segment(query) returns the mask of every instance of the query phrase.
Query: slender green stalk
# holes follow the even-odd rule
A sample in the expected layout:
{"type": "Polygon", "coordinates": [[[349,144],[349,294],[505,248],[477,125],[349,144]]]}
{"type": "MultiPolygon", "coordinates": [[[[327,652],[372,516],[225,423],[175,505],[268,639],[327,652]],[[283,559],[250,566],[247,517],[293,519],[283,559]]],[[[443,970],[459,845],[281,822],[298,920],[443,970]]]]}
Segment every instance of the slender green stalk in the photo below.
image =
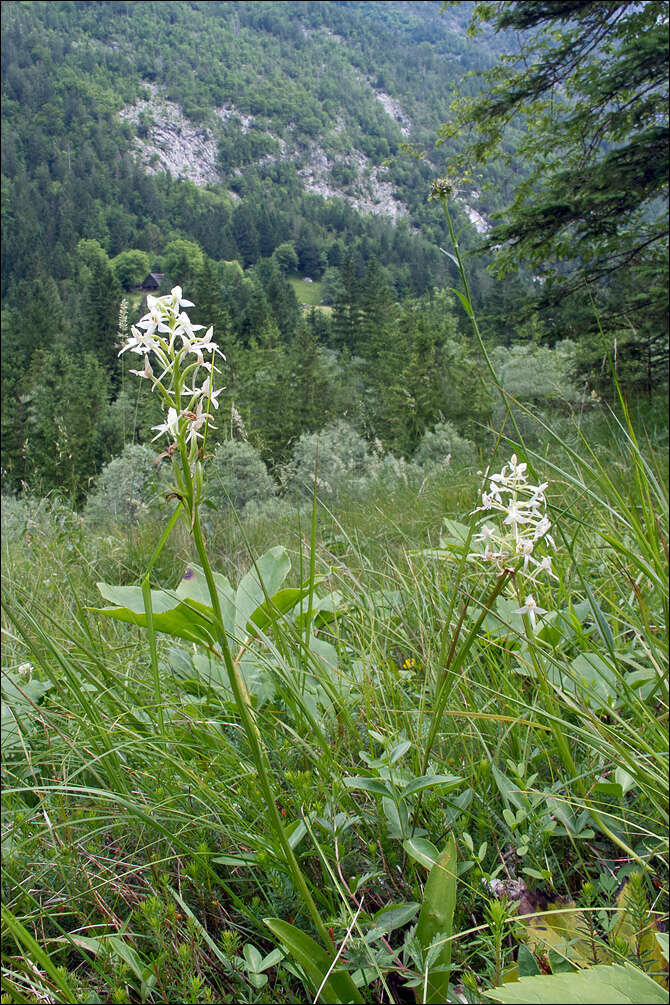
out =
{"type": "Polygon", "coordinates": [[[284,853],[288,865],[325,948],[332,951],[332,943],[289,842],[277,807],[271,781],[271,770],[266,753],[261,743],[260,732],[252,711],[246,689],[242,687],[238,670],[233,661],[224,624],[218,595],[208,555],[203,540],[197,506],[193,510],[192,533],[200,561],[207,583],[214,613],[214,624],[235,701],[257,770],[271,824],[284,853]]]}

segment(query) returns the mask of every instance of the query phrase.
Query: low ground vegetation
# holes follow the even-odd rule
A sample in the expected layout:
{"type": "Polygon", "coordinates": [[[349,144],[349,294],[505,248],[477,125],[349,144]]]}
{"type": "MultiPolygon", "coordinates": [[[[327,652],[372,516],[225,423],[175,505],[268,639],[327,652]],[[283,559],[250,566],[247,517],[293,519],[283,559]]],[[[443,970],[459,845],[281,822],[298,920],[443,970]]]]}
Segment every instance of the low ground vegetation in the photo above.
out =
{"type": "MultiPolygon", "coordinates": [[[[578,429],[523,455],[545,487],[554,543],[552,575],[527,587],[513,577],[494,595],[499,578],[471,554],[480,551],[482,472],[450,428],[434,431],[417,458],[434,466],[391,493],[385,480],[394,462],[361,449],[367,480],[358,486],[348,469],[335,497],[325,490],[312,535],[311,498],[281,500],[254,450],[239,441],[217,449],[209,483],[216,507],[202,510],[214,568],[237,588],[257,563],[269,583],[303,598],[245,642],[240,662],[272,774],[277,806],[306,884],[341,956],[335,975],[347,972],[361,1001],[434,1001],[437,990],[472,1001],[543,999],[506,996],[516,978],[588,968],[628,964],[662,982],[667,966],[667,825],[665,816],[667,697],[667,512],[662,438],[640,450],[624,422],[600,413],[585,436],[578,429]],[[453,853],[455,896],[448,937],[452,959],[422,943],[434,863],[453,853]],[[450,464],[433,464],[446,444],[452,447],[450,464]],[[533,626],[524,621],[533,589],[533,626]]],[[[6,500],[3,509],[4,642],[3,701],[3,898],[8,926],[3,1001],[312,1001],[327,972],[309,968],[299,939],[318,937],[264,809],[262,786],[226,680],[207,649],[183,638],[157,634],[158,692],[145,630],[93,612],[104,604],[96,583],[137,584],[154,557],[170,510],[147,448],[130,448],[106,469],[82,514],[58,500],[6,500]]],[[[178,525],[153,566],[152,582],[174,592],[197,560],[187,527],[178,525]]],[[[492,474],[508,462],[514,446],[502,443],[483,469],[492,474]]],[[[322,991],[323,1001],[358,1000],[342,991],[331,980],[322,991]]],[[[340,428],[330,443],[357,444],[340,428]]],[[[314,460],[305,446],[305,479],[314,460]]]]}

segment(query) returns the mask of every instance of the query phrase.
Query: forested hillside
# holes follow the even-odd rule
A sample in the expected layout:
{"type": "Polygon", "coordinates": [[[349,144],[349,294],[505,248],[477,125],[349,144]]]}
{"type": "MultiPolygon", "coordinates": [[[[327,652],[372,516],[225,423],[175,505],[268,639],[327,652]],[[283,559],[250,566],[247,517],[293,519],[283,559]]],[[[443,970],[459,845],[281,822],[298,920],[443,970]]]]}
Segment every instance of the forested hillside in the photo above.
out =
{"type": "MultiPolygon", "coordinates": [[[[435,423],[452,421],[463,435],[478,436],[490,413],[486,392],[472,374],[467,321],[442,290],[456,282],[457,268],[440,250],[447,238],[443,215],[429,197],[432,180],[447,160],[463,151],[466,131],[434,144],[456,89],[466,97],[482,85],[468,73],[492,69],[501,53],[519,45],[510,32],[467,35],[472,4],[405,3],[8,3],[3,6],[2,290],[3,294],[3,484],[10,492],[25,484],[41,491],[64,484],[81,499],[92,477],[128,442],[147,440],[156,418],[155,400],[129,392],[117,357],[120,303],[127,299],[130,324],[140,315],[142,298],[135,289],[150,271],[166,276],[162,292],[178,282],[213,324],[228,359],[225,381],[228,412],[234,403],[250,439],[274,468],[286,460],[297,438],[342,415],[369,440],[408,458],[435,423]]],[[[497,253],[492,248],[470,260],[472,294],[493,344],[538,346],[574,340],[553,397],[570,387],[598,386],[604,357],[588,300],[538,305],[533,298],[542,288],[528,271],[498,282],[486,269],[497,253]]],[[[523,134],[521,119],[505,135],[503,156],[462,170],[452,209],[466,249],[484,242],[494,214],[508,204],[527,167],[513,153],[523,134]]],[[[647,392],[662,378],[665,355],[656,330],[626,359],[624,332],[617,338],[628,387],[647,392]]]]}

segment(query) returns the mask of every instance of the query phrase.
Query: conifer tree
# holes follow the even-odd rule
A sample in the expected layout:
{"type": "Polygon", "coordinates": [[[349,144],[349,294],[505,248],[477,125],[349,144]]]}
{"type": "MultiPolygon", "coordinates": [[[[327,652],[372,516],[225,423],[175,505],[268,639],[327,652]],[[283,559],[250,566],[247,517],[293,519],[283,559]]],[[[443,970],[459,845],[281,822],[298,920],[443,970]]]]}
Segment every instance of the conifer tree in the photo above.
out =
{"type": "Polygon", "coordinates": [[[548,280],[544,295],[562,297],[567,289],[590,287],[648,263],[656,248],[667,246],[668,119],[667,0],[647,0],[643,3],[578,0],[525,0],[521,2],[477,3],[470,32],[477,33],[479,21],[493,26],[494,30],[525,32],[528,39],[518,52],[506,57],[484,75],[485,86],[476,96],[452,103],[450,122],[442,130],[444,138],[465,137],[466,143],[450,159],[451,170],[468,173],[471,166],[504,155],[508,127],[515,128],[514,160],[529,172],[488,236],[487,247],[496,248],[496,267],[501,275],[525,261],[548,280]]]}

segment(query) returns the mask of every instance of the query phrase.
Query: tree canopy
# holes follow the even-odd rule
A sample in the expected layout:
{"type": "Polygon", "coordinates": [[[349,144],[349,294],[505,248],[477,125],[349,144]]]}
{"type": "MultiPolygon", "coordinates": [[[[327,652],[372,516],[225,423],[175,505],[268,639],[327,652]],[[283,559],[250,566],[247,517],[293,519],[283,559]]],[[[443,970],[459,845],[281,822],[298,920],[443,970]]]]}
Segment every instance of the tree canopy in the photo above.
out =
{"type": "Polygon", "coordinates": [[[651,262],[661,269],[667,238],[668,119],[667,110],[667,50],[668,0],[636,2],[526,2],[478,2],[469,31],[472,35],[488,24],[496,32],[511,30],[525,33],[521,47],[484,74],[485,86],[475,97],[461,97],[452,104],[450,121],[441,129],[444,140],[458,135],[466,143],[451,159],[452,169],[466,171],[504,153],[527,173],[489,235],[486,246],[497,249],[497,270],[503,274],[522,260],[549,282],[544,293],[558,292],[552,281],[560,278],[559,290],[607,282],[614,272],[646,269],[651,262]]]}

